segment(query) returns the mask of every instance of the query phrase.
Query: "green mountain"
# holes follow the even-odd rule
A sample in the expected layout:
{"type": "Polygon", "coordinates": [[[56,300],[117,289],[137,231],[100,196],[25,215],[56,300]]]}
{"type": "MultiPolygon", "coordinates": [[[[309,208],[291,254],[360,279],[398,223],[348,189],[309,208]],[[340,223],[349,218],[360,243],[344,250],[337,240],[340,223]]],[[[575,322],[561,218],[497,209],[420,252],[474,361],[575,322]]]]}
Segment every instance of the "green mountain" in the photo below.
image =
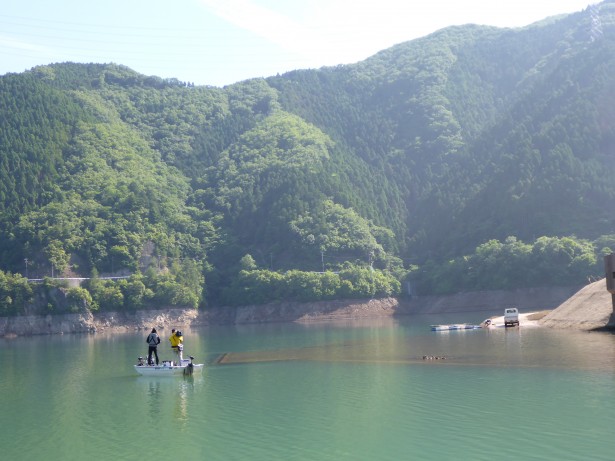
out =
{"type": "MultiPolygon", "coordinates": [[[[120,294],[136,307],[143,298],[174,304],[244,302],[247,295],[278,285],[278,297],[289,294],[280,286],[320,284],[319,296],[356,295],[364,277],[389,274],[388,282],[408,275],[430,291],[525,285],[535,282],[509,274],[495,279],[473,277],[448,288],[436,287],[433,278],[451,276],[442,267],[468,272],[469,261],[482,264],[496,253],[505,266],[505,248],[520,262],[523,254],[541,255],[568,255],[558,279],[538,277],[542,284],[576,281],[599,268],[599,255],[614,248],[615,216],[612,212],[615,184],[615,1],[606,1],[575,14],[553,18],[519,29],[467,26],[447,28],[426,37],[389,48],[358,64],[292,72],[274,77],[244,81],[222,88],[198,87],[176,80],[142,75],[120,65],[62,63],[0,77],[0,270],[37,276],[68,274],[143,273],[144,281],[133,279],[115,293],[108,285],[89,288],[103,300],[120,294]],[[295,271],[351,270],[357,270],[327,292],[323,280],[300,281],[295,271]],[[293,272],[294,282],[274,278],[293,272]]],[[[361,292],[373,296],[374,287],[361,292]]]]}

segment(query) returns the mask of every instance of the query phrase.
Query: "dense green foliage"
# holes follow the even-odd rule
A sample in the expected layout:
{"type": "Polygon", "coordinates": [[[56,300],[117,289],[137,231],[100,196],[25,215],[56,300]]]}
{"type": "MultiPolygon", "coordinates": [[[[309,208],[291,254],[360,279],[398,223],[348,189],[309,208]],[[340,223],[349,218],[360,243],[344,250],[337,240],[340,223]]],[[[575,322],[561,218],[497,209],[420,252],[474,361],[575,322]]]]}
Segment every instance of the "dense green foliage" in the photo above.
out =
{"type": "Polygon", "coordinates": [[[27,303],[31,302],[33,294],[32,289],[28,283],[26,278],[16,274],[6,273],[0,270],[0,315],[4,316],[9,315],[22,314],[27,303]]]}
{"type": "Polygon", "coordinates": [[[576,285],[593,280],[604,275],[603,255],[615,252],[615,235],[603,237],[595,242],[569,237],[540,237],[531,244],[526,244],[514,237],[509,237],[503,241],[491,240],[478,246],[473,254],[459,257],[444,263],[429,262],[411,276],[419,292],[447,294],[467,290],[502,289],[511,289],[519,287],[556,286],[576,285]]]}
{"type": "Polygon", "coordinates": [[[282,273],[265,270],[242,270],[232,284],[224,292],[223,299],[228,305],[258,304],[277,301],[296,301],[305,302],[349,298],[362,298],[383,297],[399,295],[401,290],[401,283],[389,273],[364,267],[349,266],[337,272],[328,271],[319,273],[294,270],[282,273]]]}
{"type": "Polygon", "coordinates": [[[308,300],[399,294],[402,280],[424,293],[559,284],[582,283],[588,276],[600,275],[601,254],[614,248],[615,146],[615,3],[607,1],[579,13],[555,18],[520,29],[468,26],[447,28],[429,36],[393,47],[354,65],[291,72],[280,76],[249,80],[223,88],[195,87],[176,80],[145,76],[119,65],[63,63],[0,77],[0,269],[7,271],[1,288],[3,313],[15,313],[15,300],[46,302],[48,310],[135,309],[152,306],[204,306],[285,299],[308,300]],[[34,278],[80,275],[93,277],[78,290],[55,286],[56,281],[45,281],[35,295],[23,291],[16,272],[34,278]],[[102,275],[131,275],[120,281],[105,280],[102,275]],[[61,303],[56,290],[67,294],[61,303]]]}

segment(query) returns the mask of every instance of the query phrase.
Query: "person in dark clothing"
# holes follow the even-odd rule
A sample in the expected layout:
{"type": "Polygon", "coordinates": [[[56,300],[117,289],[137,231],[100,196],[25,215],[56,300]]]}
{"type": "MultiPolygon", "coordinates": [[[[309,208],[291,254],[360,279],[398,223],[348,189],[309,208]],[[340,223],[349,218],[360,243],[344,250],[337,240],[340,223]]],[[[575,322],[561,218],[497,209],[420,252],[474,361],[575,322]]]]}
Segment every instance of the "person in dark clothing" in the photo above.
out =
{"type": "Polygon", "coordinates": [[[149,346],[148,351],[148,365],[153,365],[152,356],[154,353],[156,361],[156,365],[159,365],[159,359],[157,351],[157,347],[160,342],[160,338],[157,333],[154,327],[151,332],[148,336],[146,340],[149,346]]]}

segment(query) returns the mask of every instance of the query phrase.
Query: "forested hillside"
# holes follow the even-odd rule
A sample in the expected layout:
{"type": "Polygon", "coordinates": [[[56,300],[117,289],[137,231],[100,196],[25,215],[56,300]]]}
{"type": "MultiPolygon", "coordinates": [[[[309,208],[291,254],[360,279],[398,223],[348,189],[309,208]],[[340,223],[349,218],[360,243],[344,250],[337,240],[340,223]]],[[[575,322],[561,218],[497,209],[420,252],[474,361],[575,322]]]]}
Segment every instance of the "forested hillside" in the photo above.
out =
{"type": "Polygon", "coordinates": [[[601,273],[602,256],[615,248],[615,4],[610,0],[575,14],[550,19],[519,29],[468,26],[447,28],[429,36],[395,46],[357,64],[312,70],[299,70],[271,78],[250,80],[221,88],[196,86],[176,80],[142,75],[118,64],[53,64],[0,78],[0,312],[18,313],[17,300],[45,298],[49,309],[112,308],[136,309],[150,305],[240,304],[281,299],[308,300],[400,294],[403,286],[424,293],[578,283],[601,273]],[[59,274],[94,277],[61,302],[53,295],[59,274]],[[27,272],[30,279],[48,277],[36,294],[19,278],[27,272]],[[116,283],[101,279],[99,275],[132,275],[116,283]]]}

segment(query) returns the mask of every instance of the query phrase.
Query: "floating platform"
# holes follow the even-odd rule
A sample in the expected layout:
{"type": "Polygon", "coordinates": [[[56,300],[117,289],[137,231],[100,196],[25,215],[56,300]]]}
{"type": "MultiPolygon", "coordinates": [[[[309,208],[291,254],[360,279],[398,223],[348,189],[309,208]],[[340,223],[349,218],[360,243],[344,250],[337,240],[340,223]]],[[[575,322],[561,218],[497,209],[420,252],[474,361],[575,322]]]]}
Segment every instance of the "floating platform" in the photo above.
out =
{"type": "Polygon", "coordinates": [[[463,330],[467,330],[478,329],[483,328],[479,325],[467,324],[452,324],[448,325],[431,325],[431,331],[442,331],[463,330]]]}

